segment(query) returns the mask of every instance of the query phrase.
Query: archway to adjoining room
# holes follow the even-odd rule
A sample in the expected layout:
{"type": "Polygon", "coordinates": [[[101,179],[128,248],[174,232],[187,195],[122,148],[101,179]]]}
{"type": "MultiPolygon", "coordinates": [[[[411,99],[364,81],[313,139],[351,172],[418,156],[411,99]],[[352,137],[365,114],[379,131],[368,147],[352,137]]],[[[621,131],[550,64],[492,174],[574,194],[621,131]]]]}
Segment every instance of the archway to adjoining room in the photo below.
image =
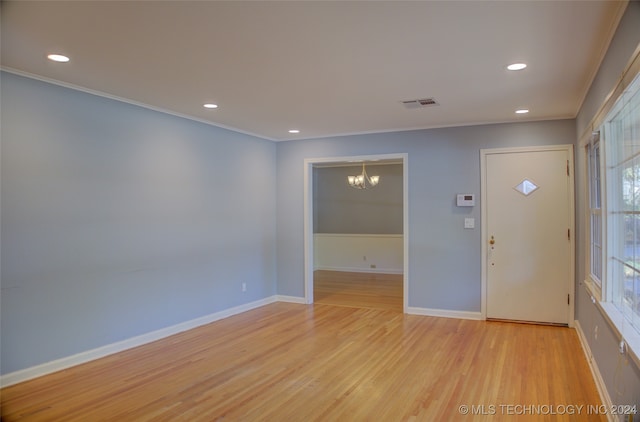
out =
{"type": "Polygon", "coordinates": [[[320,158],[305,160],[304,171],[305,182],[304,211],[305,302],[388,309],[406,312],[408,304],[408,223],[407,154],[374,155],[320,158]],[[374,189],[354,189],[348,184],[347,175],[361,175],[363,163],[369,176],[380,175],[380,183],[374,189]]]}

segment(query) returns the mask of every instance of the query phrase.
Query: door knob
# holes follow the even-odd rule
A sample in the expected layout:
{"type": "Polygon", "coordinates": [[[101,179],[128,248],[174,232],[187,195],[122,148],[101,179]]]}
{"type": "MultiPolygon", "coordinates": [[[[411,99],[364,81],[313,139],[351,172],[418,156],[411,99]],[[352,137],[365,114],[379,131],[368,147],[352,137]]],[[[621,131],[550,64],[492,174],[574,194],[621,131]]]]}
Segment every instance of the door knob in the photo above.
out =
{"type": "Polygon", "coordinates": [[[493,244],[494,246],[495,242],[494,236],[491,236],[491,238],[489,242],[492,246],[493,244]]]}

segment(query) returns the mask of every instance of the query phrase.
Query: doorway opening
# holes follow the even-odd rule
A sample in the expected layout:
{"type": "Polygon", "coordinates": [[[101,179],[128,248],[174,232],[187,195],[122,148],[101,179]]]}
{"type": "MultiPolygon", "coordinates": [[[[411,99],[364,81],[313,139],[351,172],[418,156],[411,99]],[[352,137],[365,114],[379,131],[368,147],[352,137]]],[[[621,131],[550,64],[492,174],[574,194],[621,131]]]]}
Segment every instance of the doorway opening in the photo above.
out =
{"type": "MultiPolygon", "coordinates": [[[[329,303],[339,305],[342,300],[350,306],[358,306],[359,302],[364,307],[384,308],[389,306],[406,313],[408,305],[408,181],[407,153],[395,154],[317,158],[304,160],[304,251],[305,267],[304,282],[306,303],[329,303]],[[364,161],[368,165],[394,164],[401,166],[402,191],[401,198],[401,234],[355,235],[336,233],[317,233],[317,229],[320,224],[314,214],[314,199],[319,180],[318,171],[328,168],[343,168],[361,166],[364,161]],[[385,263],[381,266],[373,262],[367,252],[360,253],[359,244],[364,245],[362,250],[370,251],[378,241],[386,244],[396,242],[395,250],[400,250],[399,262],[392,266],[385,263]],[[318,252],[330,250],[329,258],[319,258],[318,252]],[[359,256],[359,262],[353,259],[354,254],[359,256]]],[[[350,189],[345,176],[342,183],[350,189]]],[[[380,178],[380,184],[384,183],[384,178],[380,178]]],[[[324,227],[323,231],[333,231],[324,227]]]]}

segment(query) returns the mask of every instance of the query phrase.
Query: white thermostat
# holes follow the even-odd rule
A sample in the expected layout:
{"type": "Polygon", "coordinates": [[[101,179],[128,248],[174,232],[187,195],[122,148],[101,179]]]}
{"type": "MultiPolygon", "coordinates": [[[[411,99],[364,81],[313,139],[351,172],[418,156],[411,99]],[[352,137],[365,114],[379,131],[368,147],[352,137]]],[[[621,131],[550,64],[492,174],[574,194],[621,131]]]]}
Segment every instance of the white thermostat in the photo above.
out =
{"type": "Polygon", "coordinates": [[[457,194],[457,206],[464,207],[470,207],[475,206],[475,198],[474,194],[457,194]]]}

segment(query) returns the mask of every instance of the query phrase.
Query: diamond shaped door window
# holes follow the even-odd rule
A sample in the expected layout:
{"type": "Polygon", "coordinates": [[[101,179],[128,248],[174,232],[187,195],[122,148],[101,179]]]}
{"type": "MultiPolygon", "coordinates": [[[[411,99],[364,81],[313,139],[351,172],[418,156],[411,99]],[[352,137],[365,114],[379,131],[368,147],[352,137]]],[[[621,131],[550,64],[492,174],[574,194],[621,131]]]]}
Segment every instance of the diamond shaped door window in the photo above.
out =
{"type": "Polygon", "coordinates": [[[515,191],[516,190],[525,196],[529,195],[539,188],[535,183],[527,179],[524,179],[521,183],[514,187],[515,191]]]}

